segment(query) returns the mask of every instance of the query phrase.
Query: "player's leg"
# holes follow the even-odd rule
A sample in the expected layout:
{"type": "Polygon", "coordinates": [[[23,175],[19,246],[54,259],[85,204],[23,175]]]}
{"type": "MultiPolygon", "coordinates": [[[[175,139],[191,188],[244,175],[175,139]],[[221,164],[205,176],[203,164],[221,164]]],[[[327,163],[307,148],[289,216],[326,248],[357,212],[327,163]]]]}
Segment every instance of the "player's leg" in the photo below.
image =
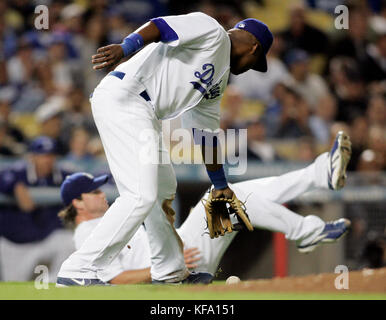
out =
{"type": "Polygon", "coordinates": [[[144,224],[147,232],[151,254],[151,274],[153,281],[166,281],[171,280],[175,281],[182,276],[181,281],[189,274],[184,262],[183,253],[182,242],[175,230],[173,226],[167,218],[167,214],[171,214],[175,213],[171,207],[172,200],[175,198],[177,183],[174,170],[170,162],[168,151],[160,145],[159,158],[161,162],[158,167],[158,195],[157,200],[149,215],[145,220],[144,224]]]}
{"type": "Polygon", "coordinates": [[[322,188],[328,188],[328,173],[327,169],[328,153],[323,153],[317,157],[313,163],[303,169],[292,171],[282,175],[273,177],[261,178],[249,180],[238,183],[239,184],[245,186],[245,189],[253,190],[257,190],[262,198],[278,203],[285,203],[296,198],[297,197],[306,192],[322,188]]]}
{"type": "Polygon", "coordinates": [[[102,141],[110,169],[118,188],[119,196],[107,211],[97,226],[79,249],[64,262],[59,273],[58,277],[69,278],[104,279],[103,271],[118,254],[131,238],[154,206],[157,196],[158,165],[144,161],[145,151],[157,154],[158,146],[156,135],[152,135],[155,118],[152,110],[140,96],[132,94],[121,88],[118,78],[110,77],[111,84],[108,89],[100,88],[95,90],[92,100],[93,115],[102,141]],[[145,137],[147,141],[140,141],[140,136],[146,129],[150,134],[145,137]]]}
{"type": "Polygon", "coordinates": [[[313,215],[308,215],[304,217],[295,213],[281,205],[261,197],[258,191],[251,192],[247,185],[236,184],[231,186],[239,199],[245,203],[246,210],[254,227],[267,229],[272,231],[284,233],[287,239],[295,241],[299,251],[305,253],[313,251],[319,245],[323,243],[332,243],[337,241],[347,233],[351,224],[349,220],[343,218],[330,222],[325,222],[318,217],[313,215]]]}
{"type": "Polygon", "coordinates": [[[255,191],[251,191],[248,185],[236,184],[230,186],[240,200],[245,203],[246,211],[253,226],[257,228],[265,229],[276,232],[280,232],[284,234],[288,240],[292,240],[299,243],[313,239],[322,231],[325,225],[324,221],[314,215],[302,216],[277,203],[267,199],[261,196],[260,190],[255,191]]]}
{"type": "Polygon", "coordinates": [[[241,183],[246,185],[246,189],[254,190],[258,190],[261,197],[279,203],[285,203],[294,199],[303,193],[317,189],[328,189],[336,190],[340,189],[344,186],[346,177],[346,168],[351,156],[351,143],[349,137],[343,132],[339,132],[336,137],[333,145],[329,153],[324,153],[318,156],[312,164],[303,169],[293,171],[276,177],[272,177],[250,180],[241,183]]]}

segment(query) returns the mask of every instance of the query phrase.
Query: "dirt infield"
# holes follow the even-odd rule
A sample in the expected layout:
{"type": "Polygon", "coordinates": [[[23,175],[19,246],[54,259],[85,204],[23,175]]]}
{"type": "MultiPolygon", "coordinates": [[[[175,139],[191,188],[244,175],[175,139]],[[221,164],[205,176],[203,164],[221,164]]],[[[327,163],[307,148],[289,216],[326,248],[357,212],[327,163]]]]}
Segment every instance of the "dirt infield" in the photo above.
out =
{"type": "MultiPolygon", "coordinates": [[[[328,273],[313,275],[270,279],[242,281],[238,284],[228,285],[220,285],[214,284],[199,290],[228,291],[242,291],[267,292],[284,292],[303,293],[307,292],[318,293],[334,292],[361,293],[386,293],[386,268],[380,269],[364,269],[360,271],[355,271],[349,272],[348,285],[348,289],[337,290],[335,287],[335,280],[340,274],[328,273]]],[[[339,282],[343,285],[343,280],[339,282]]]]}

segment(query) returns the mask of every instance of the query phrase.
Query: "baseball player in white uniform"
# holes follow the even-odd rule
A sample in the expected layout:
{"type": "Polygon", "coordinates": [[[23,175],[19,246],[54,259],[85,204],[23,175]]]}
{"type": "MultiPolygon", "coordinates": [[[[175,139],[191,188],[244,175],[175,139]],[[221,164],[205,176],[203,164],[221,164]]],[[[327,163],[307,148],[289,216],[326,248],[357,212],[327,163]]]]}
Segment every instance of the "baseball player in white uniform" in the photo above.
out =
{"type": "MultiPolygon", "coordinates": [[[[344,218],[335,221],[326,223],[314,215],[300,216],[280,204],[293,200],[303,193],[313,190],[330,188],[335,190],[343,188],[346,176],[345,171],[350,157],[351,149],[351,144],[347,136],[343,133],[339,133],[331,152],[322,154],[308,167],[279,176],[252,180],[232,184],[232,188],[240,199],[245,202],[246,210],[254,227],[284,233],[287,239],[295,241],[300,252],[311,252],[322,243],[331,243],[340,239],[349,229],[350,221],[344,218]]],[[[98,188],[107,181],[107,175],[95,178],[83,173],[77,173],[68,177],[61,187],[62,200],[72,198],[74,211],[64,209],[60,215],[64,221],[75,226],[74,239],[76,248],[80,248],[88,236],[98,225],[108,207],[105,194],[98,188]]],[[[224,253],[239,231],[230,233],[212,240],[208,235],[203,202],[199,201],[191,211],[183,225],[177,231],[184,243],[186,265],[195,270],[214,274],[224,253]]],[[[151,251],[147,240],[147,232],[142,225],[132,238],[106,270],[106,281],[115,284],[123,284],[145,282],[150,282],[151,251]]],[[[209,195],[207,192],[201,201],[209,195]]]]}
{"type": "MultiPolygon", "coordinates": [[[[64,262],[58,274],[57,284],[68,285],[77,285],[85,279],[86,283],[98,284],[108,281],[108,267],[124,248],[144,221],[151,251],[151,276],[154,283],[198,283],[207,283],[211,281],[210,274],[191,274],[185,264],[180,240],[162,212],[168,207],[176,192],[176,178],[171,164],[155,164],[143,156],[143,149],[149,150],[149,154],[159,154],[160,159],[168,159],[167,151],[159,147],[159,136],[161,132],[161,120],[182,116],[182,122],[185,127],[201,131],[212,131],[219,128],[220,110],[220,100],[228,81],[229,73],[238,74],[251,69],[263,72],[267,70],[266,55],[273,41],[272,34],[265,24],[255,19],[247,19],[240,22],[232,29],[227,31],[215,20],[204,13],[197,12],[185,15],[160,17],[153,19],[125,38],[122,43],[99,48],[92,61],[97,69],[113,66],[123,58],[137,53],[127,61],[120,64],[101,81],[90,98],[93,116],[100,135],[108,162],[120,195],[111,206],[91,234],[85,240],[80,248],[64,262]],[[154,133],[147,136],[144,142],[142,133],[154,133]]],[[[222,164],[208,163],[204,157],[208,175],[214,186],[214,197],[231,199],[234,194],[228,185],[222,164]]]]}

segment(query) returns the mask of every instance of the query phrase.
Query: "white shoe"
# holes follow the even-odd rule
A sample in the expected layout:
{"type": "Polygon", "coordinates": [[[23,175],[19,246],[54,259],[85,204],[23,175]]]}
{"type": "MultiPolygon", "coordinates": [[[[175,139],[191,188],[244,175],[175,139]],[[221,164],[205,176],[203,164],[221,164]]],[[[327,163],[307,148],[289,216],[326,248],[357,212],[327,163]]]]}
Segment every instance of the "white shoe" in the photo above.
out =
{"type": "Polygon", "coordinates": [[[334,190],[338,190],[344,187],[347,177],[346,173],[346,169],[351,157],[351,142],[349,137],[344,131],[339,131],[337,135],[333,146],[328,156],[328,185],[330,189],[334,190]]]}
{"type": "Polygon", "coordinates": [[[326,223],[324,228],[322,231],[314,240],[307,244],[301,245],[297,245],[298,251],[302,253],[308,253],[313,251],[317,247],[321,244],[337,242],[339,240],[349,231],[351,224],[350,220],[343,218],[337,220],[326,223]]]}

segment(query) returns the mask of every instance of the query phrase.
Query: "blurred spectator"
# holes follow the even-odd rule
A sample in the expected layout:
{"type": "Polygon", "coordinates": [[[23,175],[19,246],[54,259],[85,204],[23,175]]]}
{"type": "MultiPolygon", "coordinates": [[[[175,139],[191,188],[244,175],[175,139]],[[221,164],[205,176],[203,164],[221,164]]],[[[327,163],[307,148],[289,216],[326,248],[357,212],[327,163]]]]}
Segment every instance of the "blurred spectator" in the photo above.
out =
{"type": "Polygon", "coordinates": [[[244,98],[239,88],[233,85],[229,85],[226,90],[224,95],[223,104],[223,108],[220,126],[222,130],[231,129],[237,129],[242,125],[240,117],[240,113],[243,106],[244,98]]]}
{"type": "Polygon", "coordinates": [[[328,38],[324,32],[313,26],[307,22],[306,17],[306,11],[304,6],[300,3],[296,3],[290,8],[289,19],[289,26],[284,30],[280,33],[285,41],[285,47],[284,52],[287,52],[295,48],[299,48],[304,50],[311,55],[316,54],[321,54],[325,53],[329,43],[328,38]]]}
{"type": "Polygon", "coordinates": [[[51,71],[52,82],[56,94],[63,94],[67,93],[71,89],[74,84],[75,74],[75,66],[73,62],[69,60],[68,43],[65,34],[57,33],[53,34],[48,47],[48,66],[51,71]]]}
{"type": "Polygon", "coordinates": [[[308,123],[309,123],[309,108],[306,102],[296,91],[291,88],[287,88],[284,95],[283,102],[281,106],[281,112],[278,127],[276,132],[275,137],[280,138],[288,139],[289,138],[298,138],[304,135],[310,135],[311,133],[308,123]]]}
{"type": "Polygon", "coordinates": [[[17,48],[17,44],[18,40],[14,31],[7,23],[6,19],[7,3],[6,1],[0,1],[0,53],[3,59],[9,59],[15,52],[17,48]]]}
{"type": "Polygon", "coordinates": [[[81,128],[76,128],[72,131],[69,146],[69,152],[65,158],[66,160],[77,161],[83,161],[92,160],[93,158],[92,154],[89,151],[90,136],[87,131],[80,127],[81,128]]]}
{"type": "Polygon", "coordinates": [[[244,126],[247,128],[247,156],[248,160],[257,160],[263,162],[270,162],[275,161],[280,159],[271,143],[266,141],[265,126],[261,120],[257,119],[249,122],[244,126]]]}
{"type": "Polygon", "coordinates": [[[34,3],[28,0],[15,0],[11,1],[8,1],[9,7],[17,12],[21,16],[22,20],[22,30],[26,31],[27,30],[33,28],[33,21],[31,18],[34,14],[35,7],[34,3]]]}
{"type": "Polygon", "coordinates": [[[12,145],[12,149],[14,149],[14,154],[19,154],[25,151],[25,147],[26,139],[23,133],[20,129],[13,125],[12,125],[10,121],[11,109],[10,103],[6,100],[0,100],[0,121],[3,120],[6,130],[6,135],[10,145],[12,145]]]}
{"type": "Polygon", "coordinates": [[[13,156],[17,154],[12,150],[12,146],[9,142],[7,138],[7,128],[6,124],[4,120],[0,119],[0,157],[3,156],[13,156]]]}
{"type": "MultiPolygon", "coordinates": [[[[361,65],[361,70],[365,80],[368,82],[377,81],[382,81],[386,79],[386,30],[384,30],[382,34],[378,34],[375,43],[372,43],[367,46],[366,54],[361,65]]],[[[386,19],[385,20],[385,29],[386,29],[386,19]]]]}
{"type": "Polygon", "coordinates": [[[272,95],[274,86],[288,76],[288,72],[286,67],[279,57],[283,49],[283,40],[280,35],[275,35],[272,46],[268,53],[267,58],[268,69],[266,73],[262,73],[251,70],[237,76],[231,76],[231,83],[238,88],[246,99],[256,99],[261,101],[266,104],[271,103],[273,98],[272,95]]]}
{"type": "Polygon", "coordinates": [[[384,33],[386,28],[386,1],[384,0],[375,0],[370,2],[375,3],[379,5],[379,7],[375,9],[376,8],[372,8],[375,14],[372,15],[369,20],[369,23],[372,29],[377,33],[384,33]]]}
{"type": "Polygon", "coordinates": [[[361,267],[374,269],[375,268],[381,268],[386,266],[386,236],[379,235],[373,239],[368,239],[364,247],[362,258],[364,261],[364,265],[361,267]]]}
{"type": "Polygon", "coordinates": [[[367,111],[367,116],[370,126],[373,125],[377,125],[384,128],[386,127],[386,100],[384,96],[380,95],[374,95],[370,97],[368,106],[367,111]]]}
{"type": "Polygon", "coordinates": [[[309,56],[304,50],[295,49],[290,51],[286,57],[286,61],[290,72],[289,76],[285,80],[287,85],[291,87],[301,94],[308,104],[311,110],[315,110],[317,101],[324,96],[328,94],[328,88],[326,83],[322,77],[314,73],[310,73],[309,60],[309,56]]]}
{"type": "MultiPolygon", "coordinates": [[[[101,71],[97,72],[93,69],[90,60],[92,55],[94,55],[99,47],[109,44],[107,41],[107,31],[104,26],[106,22],[103,16],[97,15],[90,17],[85,26],[85,36],[84,40],[81,44],[80,49],[81,61],[81,65],[82,73],[84,81],[84,92],[87,97],[91,94],[96,86],[101,80],[104,77],[106,73],[101,71]]],[[[135,31],[133,30],[127,30],[130,31],[135,31]]]]}
{"type": "Polygon", "coordinates": [[[368,123],[366,118],[362,116],[358,116],[351,122],[350,137],[352,144],[352,153],[350,161],[347,167],[349,171],[355,171],[357,168],[360,156],[363,151],[367,148],[368,138],[368,123]]]}
{"type": "Polygon", "coordinates": [[[334,121],[336,114],[337,110],[336,99],[330,94],[319,98],[316,109],[315,114],[311,115],[309,119],[309,126],[311,130],[312,134],[316,139],[316,142],[323,144],[328,144],[330,140],[330,128],[334,121]]]}
{"type": "Polygon", "coordinates": [[[109,43],[119,43],[130,33],[130,29],[121,12],[116,10],[110,10],[108,14],[108,23],[109,25],[107,37],[109,43]]]}
{"type": "Polygon", "coordinates": [[[367,102],[366,87],[365,83],[361,75],[358,70],[354,67],[344,67],[343,69],[342,82],[336,86],[334,92],[337,99],[338,105],[338,110],[336,120],[350,122],[354,119],[359,116],[363,116],[366,111],[367,102]]]}
{"type": "Polygon", "coordinates": [[[317,156],[316,142],[313,137],[309,136],[304,136],[299,139],[299,141],[297,151],[297,155],[296,160],[299,161],[307,163],[311,163],[317,156]]]}
{"type": "Polygon", "coordinates": [[[280,116],[285,95],[287,91],[287,87],[281,82],[279,82],[273,87],[272,102],[268,104],[263,115],[262,119],[265,124],[267,137],[271,138],[275,136],[280,120],[280,116]]]}
{"type": "Polygon", "coordinates": [[[373,126],[369,128],[368,141],[368,147],[375,152],[378,163],[377,167],[378,167],[382,168],[379,170],[385,170],[386,168],[386,132],[385,127],[375,126],[373,126]]]}
{"type": "Polygon", "coordinates": [[[49,98],[46,102],[39,107],[35,114],[37,123],[40,125],[40,134],[47,136],[54,140],[56,145],[56,150],[59,155],[63,155],[67,153],[67,147],[62,137],[62,121],[63,113],[65,105],[65,98],[58,96],[54,96],[49,98]]]}
{"type": "Polygon", "coordinates": [[[56,165],[56,159],[55,144],[53,140],[47,137],[38,137],[31,142],[27,159],[0,173],[0,192],[14,199],[15,203],[2,204],[0,212],[0,234],[1,238],[0,247],[2,280],[7,281],[27,281],[32,279],[36,265],[43,264],[49,266],[50,276],[50,281],[54,281],[58,270],[61,264],[73,250],[72,237],[71,233],[62,229],[62,225],[57,215],[61,205],[46,205],[35,202],[29,188],[34,187],[38,188],[47,187],[59,187],[64,178],[69,172],[62,171],[56,165]]]}
{"type": "MultiPolygon", "coordinates": [[[[91,112],[91,108],[89,100],[85,96],[81,87],[74,87],[67,96],[66,107],[65,113],[63,115],[63,119],[62,128],[63,132],[71,132],[74,128],[78,127],[82,127],[86,129],[91,135],[97,135],[97,130],[91,112]]],[[[67,135],[64,139],[67,145],[68,144],[70,137],[67,135]]]]}
{"type": "Polygon", "coordinates": [[[366,49],[368,42],[368,13],[366,8],[361,5],[354,4],[356,5],[348,5],[349,13],[349,25],[348,29],[344,31],[340,30],[338,32],[341,36],[336,39],[331,45],[329,55],[330,58],[344,56],[353,58],[358,64],[365,59],[366,55],[366,49]]]}
{"type": "Polygon", "coordinates": [[[34,57],[33,52],[33,48],[31,44],[24,38],[19,40],[19,44],[15,55],[7,61],[7,77],[10,83],[18,85],[22,85],[32,80],[35,69],[34,57]]]}

